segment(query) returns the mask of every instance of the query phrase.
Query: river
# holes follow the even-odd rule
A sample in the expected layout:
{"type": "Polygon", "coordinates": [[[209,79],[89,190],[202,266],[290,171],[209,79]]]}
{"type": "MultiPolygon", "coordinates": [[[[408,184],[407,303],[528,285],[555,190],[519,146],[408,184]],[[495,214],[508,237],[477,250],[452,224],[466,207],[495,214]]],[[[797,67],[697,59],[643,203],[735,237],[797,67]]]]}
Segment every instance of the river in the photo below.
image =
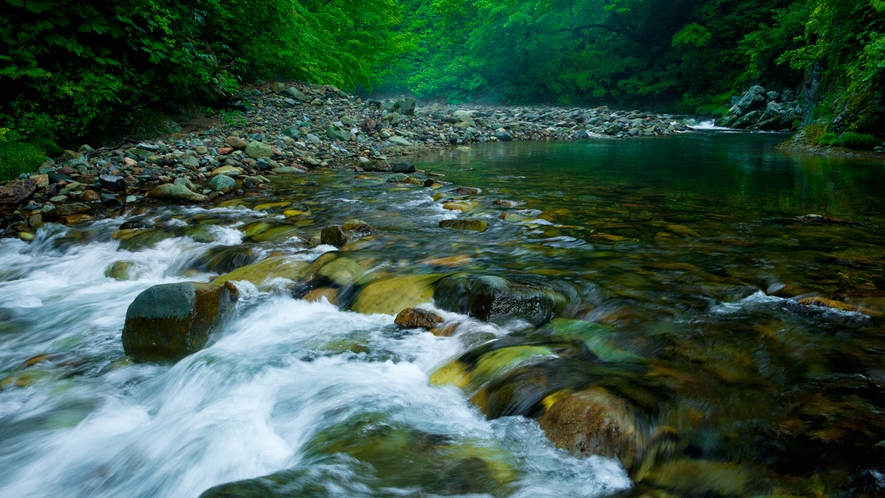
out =
{"type": "Polygon", "coordinates": [[[234,199],[214,207],[154,206],[68,227],[45,225],[32,243],[0,239],[0,496],[195,497],[216,485],[244,481],[216,496],[616,496],[885,494],[885,327],[885,164],[881,161],[791,155],[774,150],[784,135],[700,132],[664,138],[494,144],[415,157],[416,166],[451,184],[438,190],[385,182],[386,176],[333,170],[276,178],[271,197],[234,199]],[[336,248],[301,244],[325,226],[357,217],[377,230],[343,248],[365,275],[335,291],[346,304],[371,280],[400,275],[488,275],[557,288],[570,303],[552,327],[576,327],[595,360],[578,360],[553,348],[503,363],[487,383],[465,390],[433,379],[440,368],[482,345],[506,340],[510,349],[532,344],[534,330],[518,321],[495,325],[449,311],[436,311],[459,327],[451,338],[397,327],[391,314],[359,314],[328,303],[295,299],[310,289],[238,284],[241,294],[234,316],[204,349],[172,365],[136,364],[125,358],[120,338],[127,308],[139,293],[159,283],[201,281],[276,253],[309,262],[336,248]],[[540,399],[511,401],[505,408],[487,406],[490,393],[534,368],[545,372],[541,394],[597,388],[618,399],[635,425],[644,465],[598,455],[576,458],[549,441],[536,420],[540,399]],[[482,218],[490,228],[484,233],[441,229],[440,220],[482,218]],[[149,234],[128,245],[111,237],[126,223],[149,234]],[[837,300],[843,307],[799,304],[807,296],[837,300]],[[124,261],[126,278],[110,278],[109,264],[124,261]],[[480,188],[479,193],[454,194],[459,186],[480,188]],[[443,209],[444,201],[456,202],[460,210],[443,209]]]}

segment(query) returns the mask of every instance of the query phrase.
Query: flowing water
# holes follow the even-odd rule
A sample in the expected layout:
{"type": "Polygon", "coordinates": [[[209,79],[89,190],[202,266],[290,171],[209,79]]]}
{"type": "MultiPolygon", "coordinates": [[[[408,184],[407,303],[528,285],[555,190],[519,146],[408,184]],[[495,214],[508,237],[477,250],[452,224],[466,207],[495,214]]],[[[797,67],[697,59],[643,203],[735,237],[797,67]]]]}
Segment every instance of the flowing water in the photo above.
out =
{"type": "Polygon", "coordinates": [[[647,493],[651,496],[772,494],[870,496],[885,494],[885,334],[880,313],[885,310],[885,165],[881,162],[786,155],[773,149],[781,135],[707,132],[658,139],[497,144],[420,159],[418,166],[452,184],[439,190],[384,182],[386,176],[335,171],[279,179],[270,197],[237,199],[214,208],[154,207],[70,227],[46,225],[31,244],[9,239],[0,240],[0,496],[64,496],[195,497],[215,485],[247,480],[216,496],[604,496],[647,493]],[[370,223],[377,231],[342,248],[367,276],[336,291],[343,308],[372,279],[421,274],[495,275],[558,289],[570,303],[552,327],[577,327],[594,359],[579,361],[555,351],[500,365],[496,378],[515,383],[525,371],[542,385],[538,399],[519,399],[499,411],[471,393],[430,379],[439,368],[479,346],[505,341],[511,346],[527,343],[534,332],[522,322],[494,325],[451,312],[437,311],[459,327],[451,338],[397,327],[390,314],[359,314],[329,303],[298,300],[309,288],[242,284],[235,315],[203,350],[172,365],[135,364],[125,358],[120,338],[127,307],[141,291],[160,283],[204,280],[275,253],[312,261],[335,247],[303,245],[320,228],[356,217],[370,223]],[[559,390],[602,386],[644,424],[646,464],[642,469],[597,455],[577,459],[548,440],[536,420],[541,398],[559,390]],[[439,221],[458,217],[485,219],[490,228],[484,233],[440,229],[439,221]],[[136,244],[111,238],[124,225],[149,228],[136,244]],[[840,301],[842,308],[799,304],[808,295],[840,301]],[[105,276],[110,263],[125,261],[128,280],[105,276]],[[479,194],[455,195],[457,186],[479,187],[479,194]],[[442,209],[445,200],[456,200],[466,212],[442,209]]]}

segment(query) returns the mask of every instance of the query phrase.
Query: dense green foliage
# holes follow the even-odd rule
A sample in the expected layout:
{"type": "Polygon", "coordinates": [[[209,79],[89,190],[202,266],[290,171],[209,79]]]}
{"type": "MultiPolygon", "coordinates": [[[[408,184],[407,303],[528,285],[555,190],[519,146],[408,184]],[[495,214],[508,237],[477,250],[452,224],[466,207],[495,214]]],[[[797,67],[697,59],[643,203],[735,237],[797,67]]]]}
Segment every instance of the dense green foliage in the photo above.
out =
{"type": "Polygon", "coordinates": [[[418,48],[385,77],[390,87],[409,90],[422,97],[444,97],[455,102],[473,98],[510,102],[536,101],[654,107],[707,114],[723,114],[730,105],[730,98],[755,83],[778,91],[799,86],[810,72],[822,70],[820,91],[805,97],[810,104],[825,102],[812,117],[832,121],[837,131],[854,130],[881,132],[882,73],[885,63],[885,20],[882,0],[401,0],[405,7],[403,28],[417,40],[418,48]]]}
{"type": "Polygon", "coordinates": [[[405,48],[404,35],[390,29],[399,22],[396,0],[265,0],[250,2],[215,0],[115,0],[97,3],[80,0],[2,0],[0,19],[0,79],[6,95],[0,106],[0,124],[18,131],[45,146],[124,126],[139,119],[141,110],[203,100],[223,99],[234,93],[241,78],[261,76],[318,81],[348,87],[371,83],[381,64],[405,48]]]}
{"type": "Polygon", "coordinates": [[[420,97],[516,103],[606,104],[722,115],[731,104],[731,98],[753,83],[772,89],[800,88],[809,110],[805,123],[820,119],[837,137],[846,131],[884,135],[885,0],[261,0],[253,2],[226,0],[110,0],[98,3],[79,0],[0,0],[0,81],[6,94],[0,104],[0,123],[42,147],[71,146],[83,138],[144,121],[150,110],[173,112],[184,104],[223,100],[234,94],[243,79],[276,78],[367,88],[381,80],[383,89],[412,92],[420,97]]]}

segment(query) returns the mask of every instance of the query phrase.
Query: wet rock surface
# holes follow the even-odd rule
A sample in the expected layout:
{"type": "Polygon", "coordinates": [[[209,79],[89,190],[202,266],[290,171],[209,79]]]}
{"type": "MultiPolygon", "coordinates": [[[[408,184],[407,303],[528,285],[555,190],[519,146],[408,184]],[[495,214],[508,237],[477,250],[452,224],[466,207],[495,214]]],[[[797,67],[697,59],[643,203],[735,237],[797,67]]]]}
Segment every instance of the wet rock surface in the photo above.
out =
{"type": "Polygon", "coordinates": [[[124,350],[133,360],[143,362],[155,362],[176,361],[203,348],[208,341],[210,334],[219,328],[232,310],[236,296],[229,288],[219,285],[196,283],[159,284],[141,293],[129,307],[122,336],[124,350]]]}

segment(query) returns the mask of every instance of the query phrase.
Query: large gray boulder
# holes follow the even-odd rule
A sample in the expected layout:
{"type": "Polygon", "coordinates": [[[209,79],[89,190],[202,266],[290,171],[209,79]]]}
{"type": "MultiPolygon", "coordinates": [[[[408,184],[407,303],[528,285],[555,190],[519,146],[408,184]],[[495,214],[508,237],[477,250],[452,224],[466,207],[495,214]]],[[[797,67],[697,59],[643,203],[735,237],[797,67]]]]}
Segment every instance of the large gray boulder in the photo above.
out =
{"type": "Polygon", "coordinates": [[[125,353],[136,362],[174,362],[203,348],[212,333],[218,329],[232,311],[237,296],[235,287],[201,283],[184,282],[156,285],[139,294],[128,309],[122,336],[122,342],[125,353]]]}
{"type": "Polygon", "coordinates": [[[476,279],[470,284],[468,296],[468,310],[469,314],[481,320],[499,324],[503,324],[515,319],[524,320],[535,326],[543,325],[554,318],[559,303],[564,302],[565,298],[549,289],[517,284],[508,281],[502,278],[491,276],[484,276],[476,279]]]}

